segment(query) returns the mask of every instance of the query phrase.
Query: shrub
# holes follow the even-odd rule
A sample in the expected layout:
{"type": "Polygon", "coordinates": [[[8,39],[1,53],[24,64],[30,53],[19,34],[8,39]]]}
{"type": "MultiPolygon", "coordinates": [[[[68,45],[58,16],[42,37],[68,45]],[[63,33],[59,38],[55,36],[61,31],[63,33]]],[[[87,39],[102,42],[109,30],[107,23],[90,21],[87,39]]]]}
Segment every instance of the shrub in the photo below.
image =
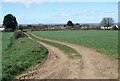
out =
{"type": "Polygon", "coordinates": [[[4,29],[4,32],[10,32],[14,31],[10,28],[6,28],[8,29],[4,29]]]}
{"type": "Polygon", "coordinates": [[[14,38],[17,39],[21,37],[24,37],[24,33],[20,30],[16,30],[14,33],[14,38]]]}

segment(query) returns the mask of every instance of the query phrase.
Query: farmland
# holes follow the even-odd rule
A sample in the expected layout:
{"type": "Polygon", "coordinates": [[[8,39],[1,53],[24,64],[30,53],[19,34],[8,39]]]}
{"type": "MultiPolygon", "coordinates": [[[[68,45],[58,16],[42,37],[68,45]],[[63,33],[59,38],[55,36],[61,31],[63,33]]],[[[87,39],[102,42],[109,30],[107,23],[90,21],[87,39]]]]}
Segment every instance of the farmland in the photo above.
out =
{"type": "MultiPolygon", "coordinates": [[[[16,40],[15,41],[12,37],[13,33],[5,32],[3,32],[2,38],[3,42],[2,44],[3,48],[2,53],[2,68],[3,74],[2,72],[3,78],[3,80],[7,79],[11,79],[16,77],[16,76],[21,74],[25,71],[31,69],[30,67],[34,67],[33,68],[38,64],[40,64],[49,51],[49,55],[51,55],[46,59],[48,60],[35,71],[37,74],[33,76],[32,77],[34,78],[38,76],[40,74],[41,76],[37,78],[41,78],[42,75],[44,76],[47,77],[46,73],[53,77],[55,77],[48,73],[50,73],[56,71],[58,75],[59,74],[62,75],[67,71],[72,71],[73,74],[77,68],[79,68],[77,72],[76,70],[76,77],[81,78],[77,75],[84,73],[85,72],[86,75],[92,70],[92,71],[97,70],[98,72],[101,66],[102,66],[106,72],[105,73],[109,72],[113,72],[105,76],[105,77],[109,75],[113,78],[112,76],[115,75],[114,77],[118,76],[117,75],[116,70],[116,62],[117,64],[116,60],[115,63],[111,63],[113,62],[112,60],[108,60],[108,58],[104,57],[100,52],[100,54],[90,49],[93,48],[98,49],[96,50],[112,57],[117,58],[117,51],[118,51],[117,47],[118,43],[117,36],[118,31],[107,31],[87,30],[78,30],[80,31],[74,30],[67,30],[63,31],[33,31],[34,37],[33,35],[29,33],[33,39],[39,41],[39,42],[36,42],[27,38],[28,37],[23,37],[16,40]],[[64,42],[64,43],[57,42],[48,40],[45,40],[44,38],[46,38],[57,40],[64,42]],[[73,57],[72,54],[77,54],[77,57],[78,59],[67,58],[67,56],[73,57]],[[96,64],[92,65],[98,68],[91,68],[92,63],[94,63],[96,64]],[[82,68],[85,68],[86,72],[85,70],[83,73],[81,73],[82,68]],[[104,68],[110,67],[114,69],[113,70],[104,68]],[[88,48],[82,48],[81,46],[90,47],[88,48]],[[110,65],[105,66],[104,63],[110,65]],[[94,62],[99,62],[99,64],[97,64],[94,62]],[[68,44],[65,42],[67,42],[71,44],[66,45],[68,44]],[[65,70],[64,72],[60,72],[63,70],[65,70]],[[46,72],[45,73],[41,74],[42,72],[46,72]],[[43,38],[43,39],[40,39],[42,36],[43,38]],[[72,42],[72,44],[76,44],[75,45],[71,45],[72,42]],[[88,70],[86,67],[90,68],[88,70]],[[44,42],[42,43],[38,43],[40,42],[44,42]],[[114,65],[115,67],[111,66],[114,65]],[[52,69],[53,67],[54,69],[54,70],[52,69]],[[96,59],[99,58],[101,59],[96,59]],[[84,67],[83,65],[84,62],[84,67]],[[61,70],[58,69],[60,68],[61,70]],[[42,69],[44,70],[39,70],[42,69]],[[36,34],[36,38],[35,36],[36,34]]],[[[30,75],[29,72],[26,74],[25,75],[26,77],[31,78],[31,72],[33,74],[34,74],[34,70],[33,73],[30,70],[30,75]]],[[[94,78],[98,78],[90,73],[90,77],[93,76],[94,78]]],[[[68,73],[66,76],[70,76],[68,73]]],[[[62,78],[66,78],[63,76],[62,76],[62,78]]],[[[84,78],[88,77],[88,76],[85,76],[84,78]]],[[[24,76],[22,76],[23,78],[24,80],[24,76]]],[[[98,73],[97,77],[99,75],[98,73]]]]}
{"type": "Polygon", "coordinates": [[[79,30],[71,31],[73,30],[69,31],[67,30],[65,31],[33,31],[32,33],[39,36],[50,39],[58,40],[61,41],[75,44],[84,46],[96,49],[97,51],[105,54],[111,57],[117,58],[118,54],[118,31],[113,31],[115,30],[111,31],[94,30],[90,30],[84,31],[86,30],[81,30],[77,31],[79,30]]]}
{"type": "Polygon", "coordinates": [[[12,37],[12,33],[3,33],[2,38],[3,42],[2,43],[3,48],[2,53],[2,62],[3,80],[8,79],[10,79],[21,73],[26,70],[32,66],[36,66],[37,64],[41,63],[44,58],[45,57],[47,53],[47,49],[43,46],[31,40],[26,37],[21,38],[17,40],[12,40],[14,39],[10,37],[12,37]]]}

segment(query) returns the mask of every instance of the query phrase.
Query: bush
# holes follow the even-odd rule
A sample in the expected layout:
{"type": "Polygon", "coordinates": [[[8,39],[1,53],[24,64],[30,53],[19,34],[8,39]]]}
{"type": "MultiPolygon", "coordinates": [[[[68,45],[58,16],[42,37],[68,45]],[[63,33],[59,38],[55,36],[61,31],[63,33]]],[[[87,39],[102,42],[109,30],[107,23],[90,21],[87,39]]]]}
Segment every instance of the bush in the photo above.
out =
{"type": "Polygon", "coordinates": [[[24,37],[24,33],[20,30],[16,30],[14,33],[14,38],[17,39],[21,37],[24,37]]]}
{"type": "Polygon", "coordinates": [[[4,32],[10,32],[14,31],[10,28],[6,28],[8,29],[4,29],[4,32]]]}

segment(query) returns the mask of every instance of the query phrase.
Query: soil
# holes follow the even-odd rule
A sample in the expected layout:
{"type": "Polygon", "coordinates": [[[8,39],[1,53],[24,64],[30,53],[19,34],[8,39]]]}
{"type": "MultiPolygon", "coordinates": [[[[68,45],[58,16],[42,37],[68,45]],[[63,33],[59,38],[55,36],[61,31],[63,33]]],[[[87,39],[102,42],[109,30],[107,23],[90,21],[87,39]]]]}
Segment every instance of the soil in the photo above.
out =
{"type": "Polygon", "coordinates": [[[114,59],[111,58],[105,55],[98,52],[94,49],[77,45],[64,42],[56,41],[57,40],[52,40],[40,37],[33,34],[30,35],[34,35],[33,36],[40,39],[49,41],[54,42],[61,44],[63,44],[70,47],[78,52],[82,57],[82,58],[73,59],[68,56],[61,50],[55,47],[44,43],[37,40],[35,40],[29,37],[31,39],[43,45],[48,49],[49,53],[47,57],[42,63],[37,65],[37,66],[32,69],[27,71],[20,75],[15,78],[20,79],[117,79],[118,77],[118,60],[114,59]]]}

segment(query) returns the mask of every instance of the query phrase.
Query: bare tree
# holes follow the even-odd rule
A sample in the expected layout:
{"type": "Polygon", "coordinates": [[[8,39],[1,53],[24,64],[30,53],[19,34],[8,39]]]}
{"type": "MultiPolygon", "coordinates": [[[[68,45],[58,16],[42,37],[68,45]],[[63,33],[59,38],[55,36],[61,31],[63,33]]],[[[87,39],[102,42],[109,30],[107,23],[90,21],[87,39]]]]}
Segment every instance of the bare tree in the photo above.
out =
{"type": "Polygon", "coordinates": [[[109,28],[112,24],[113,26],[114,19],[109,17],[104,17],[101,22],[100,24],[105,27],[107,27],[108,30],[108,26],[109,28]]]}

